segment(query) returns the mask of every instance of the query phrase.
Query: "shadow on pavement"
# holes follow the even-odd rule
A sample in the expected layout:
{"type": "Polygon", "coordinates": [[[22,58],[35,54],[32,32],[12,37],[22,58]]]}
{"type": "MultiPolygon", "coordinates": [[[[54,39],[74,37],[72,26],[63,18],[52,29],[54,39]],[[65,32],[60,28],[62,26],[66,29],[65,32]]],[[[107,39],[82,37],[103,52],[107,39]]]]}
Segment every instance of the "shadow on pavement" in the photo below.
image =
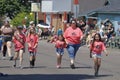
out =
{"type": "MultiPolygon", "coordinates": [[[[91,69],[93,67],[75,67],[75,69],[86,68],[91,69]]],[[[72,69],[69,67],[61,67],[61,69],[72,69]]]]}
{"type": "Polygon", "coordinates": [[[98,77],[94,77],[93,75],[81,74],[33,74],[25,75],[19,74],[21,75],[11,75],[0,77],[0,80],[83,80],[94,79],[92,80],[99,78],[100,77],[104,77],[111,76],[113,75],[101,75],[98,77]]]}
{"type": "MultiPolygon", "coordinates": [[[[46,68],[46,66],[35,66],[34,69],[39,68],[46,68]]],[[[23,69],[30,69],[30,67],[23,67],[23,69]]]]}
{"type": "Polygon", "coordinates": [[[11,68],[11,66],[3,66],[1,67],[0,68],[11,68]]]}

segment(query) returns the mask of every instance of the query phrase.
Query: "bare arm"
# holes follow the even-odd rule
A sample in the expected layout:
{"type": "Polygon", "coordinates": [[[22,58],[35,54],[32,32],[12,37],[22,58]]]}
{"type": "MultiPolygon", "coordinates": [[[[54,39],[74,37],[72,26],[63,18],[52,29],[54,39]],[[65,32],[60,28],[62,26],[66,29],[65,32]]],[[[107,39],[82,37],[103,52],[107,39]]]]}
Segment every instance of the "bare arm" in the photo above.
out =
{"type": "Polygon", "coordinates": [[[104,51],[106,55],[107,57],[108,55],[108,53],[106,49],[104,51]]]}

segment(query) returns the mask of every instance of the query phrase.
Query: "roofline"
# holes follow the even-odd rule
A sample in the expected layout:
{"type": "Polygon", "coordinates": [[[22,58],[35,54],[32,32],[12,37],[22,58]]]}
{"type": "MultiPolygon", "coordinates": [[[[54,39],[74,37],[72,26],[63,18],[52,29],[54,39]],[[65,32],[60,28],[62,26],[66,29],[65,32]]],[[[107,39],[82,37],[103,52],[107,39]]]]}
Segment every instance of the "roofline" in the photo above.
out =
{"type": "Polygon", "coordinates": [[[90,12],[87,14],[88,16],[91,15],[99,13],[99,14],[102,13],[109,14],[107,13],[116,14],[120,14],[120,11],[92,11],[94,12],[90,12]]]}
{"type": "Polygon", "coordinates": [[[91,18],[89,19],[98,19],[98,17],[86,17],[87,19],[91,18]]]}

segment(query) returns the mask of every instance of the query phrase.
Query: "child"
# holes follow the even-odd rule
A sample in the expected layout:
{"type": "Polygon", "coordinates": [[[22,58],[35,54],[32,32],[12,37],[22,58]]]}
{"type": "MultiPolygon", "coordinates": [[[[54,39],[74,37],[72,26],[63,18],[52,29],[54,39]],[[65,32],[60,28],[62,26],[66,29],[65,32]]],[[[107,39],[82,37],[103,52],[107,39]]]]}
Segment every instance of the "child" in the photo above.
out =
{"type": "Polygon", "coordinates": [[[28,49],[30,56],[29,60],[30,58],[30,68],[33,68],[35,64],[36,54],[38,43],[39,38],[35,31],[35,28],[31,28],[30,31],[27,36],[28,49]]]}
{"type": "Polygon", "coordinates": [[[98,76],[98,72],[101,64],[101,59],[102,57],[101,54],[103,50],[106,54],[107,57],[108,54],[106,50],[106,46],[105,48],[104,42],[102,42],[101,37],[99,33],[96,33],[93,38],[93,41],[90,45],[90,57],[93,57],[94,62],[95,76],[98,76]]]}
{"type": "Polygon", "coordinates": [[[57,68],[61,68],[61,63],[62,57],[64,53],[64,49],[66,46],[64,38],[62,34],[58,36],[58,40],[56,40],[55,44],[57,57],[57,68]]]}
{"type": "Polygon", "coordinates": [[[25,45],[24,46],[25,43],[25,39],[26,41],[25,36],[22,31],[23,27],[22,26],[18,26],[16,31],[14,32],[13,41],[15,48],[15,54],[14,59],[15,61],[13,66],[16,67],[16,61],[18,57],[20,58],[19,65],[19,66],[22,70],[22,66],[23,56],[25,45]]]}

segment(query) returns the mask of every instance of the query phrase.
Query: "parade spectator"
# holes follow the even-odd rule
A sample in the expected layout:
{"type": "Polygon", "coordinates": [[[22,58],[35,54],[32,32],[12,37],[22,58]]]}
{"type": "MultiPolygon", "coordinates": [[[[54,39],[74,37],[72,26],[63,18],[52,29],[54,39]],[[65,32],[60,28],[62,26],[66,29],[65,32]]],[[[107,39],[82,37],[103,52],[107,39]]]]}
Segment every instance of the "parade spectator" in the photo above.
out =
{"type": "Polygon", "coordinates": [[[120,36],[120,25],[119,28],[117,30],[117,36],[120,36]]]}
{"type": "Polygon", "coordinates": [[[58,37],[59,35],[63,34],[63,33],[62,29],[58,29],[57,32],[58,37]]]}
{"type": "Polygon", "coordinates": [[[11,55],[11,50],[12,44],[11,46],[12,40],[13,30],[11,26],[7,20],[1,28],[2,34],[4,36],[3,41],[3,47],[2,45],[3,49],[2,51],[3,55],[3,59],[5,59],[6,55],[6,51],[8,53],[9,59],[10,60],[14,59],[13,58],[12,53],[11,55]]]}
{"type": "Polygon", "coordinates": [[[22,65],[23,58],[23,54],[25,49],[25,39],[26,41],[24,33],[22,31],[23,27],[22,26],[18,26],[16,31],[14,33],[13,40],[15,51],[14,61],[15,61],[13,66],[16,67],[16,61],[18,58],[19,56],[19,67],[22,68],[23,68],[22,65]]]}
{"type": "MultiPolygon", "coordinates": [[[[0,50],[1,52],[2,45],[2,41],[1,30],[0,32],[0,50]]],[[[4,76],[6,75],[0,72],[0,76],[4,76]]]]}
{"type": "Polygon", "coordinates": [[[86,39],[86,44],[89,49],[90,45],[90,44],[93,39],[92,36],[92,32],[88,32],[86,39]]]}
{"type": "Polygon", "coordinates": [[[29,25],[30,23],[29,28],[34,28],[35,26],[34,21],[30,21],[29,23],[29,25]]]}
{"type": "Polygon", "coordinates": [[[109,40],[110,36],[111,37],[114,32],[114,28],[112,23],[108,23],[107,28],[108,36],[107,34],[109,40]]]}
{"type": "MultiPolygon", "coordinates": [[[[28,29],[27,27],[26,36],[30,31],[30,29],[35,28],[35,26],[34,21],[30,21],[29,24],[28,29]]],[[[35,30],[36,32],[36,29],[35,30]]]]}
{"type": "Polygon", "coordinates": [[[27,28],[25,24],[23,24],[23,28],[22,32],[25,34],[26,34],[27,28]]]}
{"type": "Polygon", "coordinates": [[[6,76],[8,75],[0,72],[0,77],[6,76]]]}
{"type": "Polygon", "coordinates": [[[99,32],[102,38],[104,35],[104,29],[105,27],[103,22],[101,22],[100,28],[99,32]]]}
{"type": "Polygon", "coordinates": [[[108,54],[106,48],[104,44],[104,41],[103,43],[101,37],[99,33],[96,33],[94,36],[93,41],[90,45],[90,57],[93,58],[94,64],[94,66],[95,74],[93,75],[98,76],[99,69],[101,65],[101,60],[102,56],[101,55],[103,50],[106,54],[107,57],[108,54]]]}
{"type": "MultiPolygon", "coordinates": [[[[3,38],[1,34],[1,30],[0,32],[0,50],[1,52],[2,44],[2,38],[3,38]]],[[[4,76],[4,74],[0,72],[0,76],[4,76]]]]}
{"type": "Polygon", "coordinates": [[[93,20],[90,24],[89,22],[90,30],[97,30],[98,32],[99,28],[97,24],[97,19],[93,19],[93,20]]]}
{"type": "Polygon", "coordinates": [[[77,25],[81,30],[84,34],[86,27],[86,22],[83,20],[77,20],[77,25]]]}
{"type": "Polygon", "coordinates": [[[76,20],[72,20],[71,22],[71,26],[66,29],[64,33],[64,37],[67,45],[67,50],[69,54],[70,60],[70,67],[73,69],[75,69],[75,67],[74,63],[76,54],[80,46],[81,41],[83,37],[83,34],[79,27],[77,27],[77,23],[76,20]]]}
{"type": "Polygon", "coordinates": [[[28,49],[30,57],[29,56],[30,64],[30,68],[33,68],[35,65],[36,56],[38,43],[39,38],[35,31],[35,28],[31,28],[30,31],[27,36],[28,49]]]}
{"type": "Polygon", "coordinates": [[[42,30],[39,26],[38,28],[38,33],[37,31],[39,38],[40,40],[41,38],[42,30]]]}
{"type": "Polygon", "coordinates": [[[88,32],[88,35],[86,39],[86,43],[89,48],[90,46],[90,44],[93,40],[94,35],[98,32],[95,30],[90,30],[92,31],[88,32]]]}

